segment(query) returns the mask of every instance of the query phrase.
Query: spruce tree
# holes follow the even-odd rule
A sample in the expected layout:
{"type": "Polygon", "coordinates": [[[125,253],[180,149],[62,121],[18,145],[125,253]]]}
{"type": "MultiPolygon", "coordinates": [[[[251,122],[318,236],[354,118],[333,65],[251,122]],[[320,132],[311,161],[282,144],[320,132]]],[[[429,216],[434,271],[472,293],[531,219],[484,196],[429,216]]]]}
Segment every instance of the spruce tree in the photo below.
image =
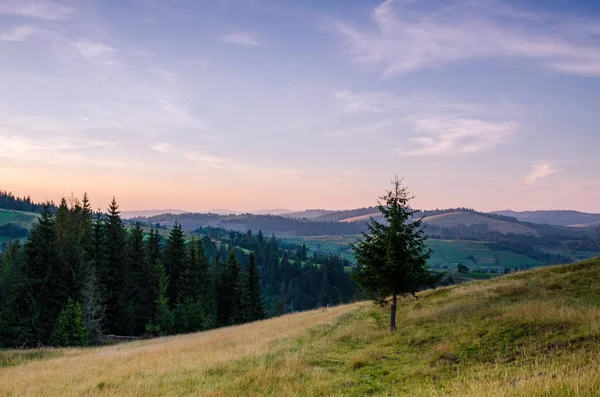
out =
{"type": "Polygon", "coordinates": [[[26,311],[29,300],[28,288],[23,273],[23,263],[24,259],[23,248],[18,239],[8,244],[2,258],[2,262],[0,270],[0,288],[2,292],[0,299],[0,346],[21,346],[27,341],[28,337],[25,332],[28,330],[27,325],[27,319],[23,318],[22,313],[26,311]]]}
{"type": "Polygon", "coordinates": [[[155,264],[155,274],[159,274],[158,283],[158,298],[156,302],[156,311],[154,319],[146,328],[148,332],[152,333],[155,332],[162,336],[167,335],[172,333],[175,325],[175,318],[169,304],[169,299],[166,294],[168,285],[168,279],[163,265],[161,261],[157,260],[155,264]]]}
{"type": "Polygon", "coordinates": [[[250,252],[247,271],[247,291],[248,305],[247,303],[248,317],[248,321],[257,321],[265,318],[265,313],[263,300],[260,283],[260,279],[257,265],[256,264],[254,252],[250,252]]]}
{"type": "Polygon", "coordinates": [[[49,209],[49,204],[46,204],[37,223],[33,228],[25,245],[23,272],[23,283],[25,304],[20,321],[23,325],[21,337],[25,339],[27,345],[47,344],[53,329],[54,323],[62,308],[62,301],[59,292],[60,285],[59,278],[61,267],[58,249],[58,240],[52,215],[49,209]]]}
{"type": "Polygon", "coordinates": [[[122,335],[130,334],[132,329],[131,313],[128,313],[127,307],[122,300],[127,294],[127,282],[126,233],[125,228],[121,219],[118,205],[115,198],[113,198],[104,222],[105,234],[104,255],[99,277],[105,297],[105,309],[107,325],[107,329],[111,332],[122,335]]]}
{"type": "Polygon", "coordinates": [[[231,315],[229,320],[229,324],[242,324],[249,320],[247,302],[247,283],[238,261],[236,261],[237,266],[233,269],[232,278],[234,282],[232,289],[231,304],[231,315]]]}
{"type": "Polygon", "coordinates": [[[408,206],[412,198],[406,188],[402,186],[401,181],[397,178],[392,182],[393,188],[380,198],[378,208],[385,222],[381,223],[373,219],[367,224],[370,233],[363,233],[363,239],[353,246],[358,265],[353,275],[354,279],[365,289],[375,297],[376,301],[382,304],[387,303],[387,298],[391,295],[390,330],[396,330],[396,312],[398,296],[414,295],[431,280],[431,274],[426,263],[431,251],[426,247],[426,237],[421,226],[421,220],[412,220],[415,212],[408,206]]]}
{"type": "Polygon", "coordinates": [[[236,260],[234,250],[231,250],[228,255],[226,263],[222,267],[219,276],[217,294],[218,313],[219,325],[230,325],[232,322],[232,311],[234,296],[234,290],[239,278],[239,273],[241,273],[240,265],[236,260]]]}
{"type": "Polygon", "coordinates": [[[179,301],[178,288],[180,276],[184,269],[186,264],[185,237],[181,225],[176,223],[172,229],[167,240],[164,253],[164,264],[168,279],[167,295],[172,305],[173,305],[179,301]]]}
{"type": "Polygon", "coordinates": [[[75,302],[69,298],[67,303],[60,313],[53,330],[50,340],[50,344],[53,346],[63,347],[72,346],[82,346],[86,345],[86,339],[87,331],[84,324],[82,311],[79,303],[75,302]]]}
{"type": "Polygon", "coordinates": [[[83,299],[82,310],[83,322],[86,329],[86,339],[89,344],[94,345],[99,345],[102,341],[104,321],[104,312],[105,310],[102,302],[102,298],[97,275],[96,267],[94,265],[90,271],[86,284],[82,293],[83,299]]]}
{"type": "Polygon", "coordinates": [[[128,273],[126,276],[126,280],[128,287],[126,293],[123,298],[128,301],[126,311],[132,311],[134,323],[133,330],[135,334],[139,334],[143,333],[146,323],[152,319],[153,311],[153,304],[148,295],[150,287],[149,282],[152,269],[149,263],[146,247],[144,240],[144,233],[141,224],[137,223],[129,230],[127,241],[127,265],[128,273]]]}

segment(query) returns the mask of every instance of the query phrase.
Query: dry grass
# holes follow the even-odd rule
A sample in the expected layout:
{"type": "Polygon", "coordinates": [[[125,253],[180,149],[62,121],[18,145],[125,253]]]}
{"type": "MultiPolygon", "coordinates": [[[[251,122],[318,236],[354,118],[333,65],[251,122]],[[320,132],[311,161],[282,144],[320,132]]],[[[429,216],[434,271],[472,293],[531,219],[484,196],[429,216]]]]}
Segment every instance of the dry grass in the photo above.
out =
{"type": "Polygon", "coordinates": [[[95,349],[67,349],[43,353],[26,362],[27,357],[16,356],[15,367],[0,369],[0,395],[171,396],[364,396],[600,396],[600,282],[600,260],[518,273],[485,282],[476,282],[424,292],[415,299],[404,300],[400,306],[397,333],[387,331],[388,311],[367,303],[357,304],[296,314],[252,324],[185,336],[167,338],[95,349]]]}
{"type": "MultiPolygon", "coordinates": [[[[228,376],[204,376],[208,374],[218,375],[230,362],[257,358],[294,345],[294,339],[309,328],[334,322],[338,317],[356,309],[361,304],[354,304],[289,315],[241,326],[225,328],[202,333],[162,338],[146,341],[127,343],[103,348],[83,349],[61,349],[63,356],[40,361],[34,361],[15,367],[0,369],[0,395],[65,396],[72,395],[101,396],[120,395],[179,395],[192,392],[199,393],[218,386],[219,378],[226,383],[228,376]],[[203,382],[207,379],[213,383],[203,382]]],[[[277,370],[292,371],[293,360],[277,370]]]]}

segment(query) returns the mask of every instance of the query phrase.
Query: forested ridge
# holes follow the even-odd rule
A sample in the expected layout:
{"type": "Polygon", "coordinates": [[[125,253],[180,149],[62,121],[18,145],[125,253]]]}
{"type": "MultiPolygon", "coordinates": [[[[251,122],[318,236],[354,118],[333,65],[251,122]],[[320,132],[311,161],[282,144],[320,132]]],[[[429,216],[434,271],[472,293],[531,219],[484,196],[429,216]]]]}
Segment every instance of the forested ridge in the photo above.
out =
{"type": "MultiPolygon", "coordinates": [[[[20,211],[33,212],[41,212],[45,204],[34,202],[29,196],[23,197],[15,196],[12,192],[0,190],[0,208],[5,209],[20,211]]],[[[51,203],[49,205],[52,211],[56,210],[55,204],[51,203]]]]}
{"type": "Polygon", "coordinates": [[[63,200],[54,212],[48,203],[42,208],[40,218],[25,241],[14,240],[8,244],[0,262],[0,346],[78,345],[102,343],[104,336],[113,334],[122,336],[163,335],[203,330],[251,321],[292,311],[305,310],[319,306],[347,302],[359,292],[343,268],[351,264],[337,256],[311,255],[304,246],[281,244],[274,236],[209,229],[187,235],[180,224],[175,224],[165,237],[156,229],[142,227],[139,223],[129,226],[121,219],[117,202],[113,200],[106,213],[94,213],[86,194],[82,199],[63,200]]]}

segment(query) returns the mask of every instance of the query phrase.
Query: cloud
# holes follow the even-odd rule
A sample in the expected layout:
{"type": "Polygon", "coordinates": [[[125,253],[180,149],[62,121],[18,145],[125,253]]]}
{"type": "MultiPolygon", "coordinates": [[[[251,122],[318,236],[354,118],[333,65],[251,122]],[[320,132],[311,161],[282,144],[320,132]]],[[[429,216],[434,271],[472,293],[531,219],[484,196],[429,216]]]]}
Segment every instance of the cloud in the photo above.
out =
{"type": "Polygon", "coordinates": [[[16,15],[26,17],[35,18],[50,21],[65,19],[75,10],[72,8],[52,1],[42,0],[2,0],[0,3],[0,14],[16,15]]]}
{"type": "Polygon", "coordinates": [[[179,78],[177,74],[166,70],[160,69],[152,69],[152,70],[165,80],[173,83],[177,83],[179,80],[179,78]]]}
{"type": "Polygon", "coordinates": [[[114,57],[116,51],[111,47],[99,42],[84,40],[75,43],[75,46],[80,56],[88,62],[103,65],[114,65],[117,63],[114,57]]]}
{"type": "Polygon", "coordinates": [[[541,179],[543,179],[553,174],[558,172],[558,170],[554,169],[550,162],[544,162],[533,165],[531,173],[523,180],[523,184],[532,184],[541,179]]]}
{"type": "Polygon", "coordinates": [[[174,150],[170,143],[166,142],[161,142],[155,144],[151,146],[151,149],[157,152],[164,154],[169,154],[173,153],[174,150]]]}
{"type": "Polygon", "coordinates": [[[177,105],[171,102],[167,101],[163,99],[159,99],[157,102],[159,107],[167,117],[170,124],[180,127],[195,129],[203,128],[203,124],[190,114],[188,106],[177,105]]]}
{"type": "Polygon", "coordinates": [[[478,2],[444,2],[445,7],[425,12],[404,3],[398,7],[393,6],[392,1],[387,0],[373,10],[371,18],[375,28],[356,27],[347,22],[338,20],[331,23],[331,27],[345,42],[355,63],[366,65],[381,73],[385,77],[426,69],[439,68],[450,63],[472,59],[484,59],[501,57],[531,59],[550,69],[563,73],[596,76],[600,76],[600,47],[592,37],[599,33],[581,26],[592,26],[598,21],[578,21],[570,24],[560,23],[554,19],[538,16],[545,21],[532,23],[532,15],[512,10],[502,9],[493,3],[484,2],[484,7],[478,2]],[[528,29],[522,28],[524,21],[528,23],[528,29]],[[544,25],[544,29],[537,29],[538,25],[544,25]]]}
{"type": "Polygon", "coordinates": [[[0,34],[0,41],[24,41],[31,36],[33,36],[38,30],[34,27],[26,25],[21,25],[23,26],[18,26],[14,27],[6,32],[0,34]]]}
{"type": "Polygon", "coordinates": [[[256,47],[260,45],[258,39],[252,34],[244,32],[232,32],[227,34],[219,36],[219,38],[222,42],[244,46],[249,47],[256,47]]]}
{"type": "Polygon", "coordinates": [[[106,166],[122,166],[125,164],[107,155],[109,152],[114,154],[115,148],[114,143],[84,139],[76,139],[72,137],[62,137],[53,136],[49,139],[31,138],[0,134],[0,159],[18,161],[35,162],[45,164],[76,164],[106,166]]]}
{"type": "Polygon", "coordinates": [[[325,134],[337,138],[347,138],[351,137],[355,138],[359,136],[368,136],[373,137],[373,135],[381,132],[395,124],[399,120],[382,120],[363,124],[355,125],[349,127],[330,130],[326,131],[325,134]]]}
{"type": "Polygon", "coordinates": [[[226,171],[243,174],[255,178],[264,179],[299,176],[303,172],[297,169],[287,168],[265,167],[252,164],[231,158],[204,154],[206,153],[189,151],[184,153],[184,158],[196,163],[204,164],[216,169],[226,171]]]}
{"type": "Polygon", "coordinates": [[[366,112],[371,113],[385,113],[389,112],[394,100],[388,93],[382,92],[356,93],[346,90],[341,90],[334,93],[335,99],[339,101],[341,110],[345,113],[353,114],[366,112]]]}
{"type": "Polygon", "coordinates": [[[416,121],[416,131],[423,132],[425,135],[409,138],[410,142],[414,144],[416,148],[398,150],[398,154],[418,156],[448,154],[461,154],[478,152],[492,147],[504,141],[515,132],[518,127],[517,122],[491,122],[478,119],[468,118],[440,119],[434,118],[424,118],[416,121]]]}

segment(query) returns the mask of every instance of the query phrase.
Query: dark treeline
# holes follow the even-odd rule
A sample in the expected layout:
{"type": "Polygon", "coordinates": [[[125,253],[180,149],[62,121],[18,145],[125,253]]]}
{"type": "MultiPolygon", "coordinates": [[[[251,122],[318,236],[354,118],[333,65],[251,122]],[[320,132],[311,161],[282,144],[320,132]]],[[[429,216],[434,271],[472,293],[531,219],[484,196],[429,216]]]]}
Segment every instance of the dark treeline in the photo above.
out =
{"type": "MultiPolygon", "coordinates": [[[[12,210],[31,212],[41,212],[44,206],[42,203],[33,202],[29,196],[25,197],[19,197],[10,192],[0,190],[0,208],[12,210]]],[[[51,203],[49,208],[53,211],[57,210],[56,207],[51,203]]]]}
{"type": "Polygon", "coordinates": [[[356,289],[344,271],[346,262],[337,257],[309,255],[305,247],[298,246],[282,248],[274,237],[233,232],[186,236],[178,223],[174,226],[167,237],[162,237],[155,228],[146,233],[138,223],[128,228],[121,218],[115,199],[106,213],[93,213],[88,198],[84,195],[83,200],[62,201],[54,214],[47,205],[24,243],[14,240],[7,246],[0,263],[0,344],[5,346],[77,345],[102,343],[104,335],[113,334],[127,336],[160,335],[197,331],[262,319],[271,315],[349,301],[356,289]]]}
{"type": "Polygon", "coordinates": [[[349,302],[357,292],[357,288],[344,269],[353,265],[348,261],[336,255],[310,254],[305,246],[283,243],[273,236],[267,237],[261,231],[254,235],[249,231],[244,233],[216,228],[198,228],[195,232],[204,235],[202,240],[207,250],[207,255],[211,263],[222,262],[226,254],[226,247],[240,247],[236,252],[238,260],[242,263],[246,263],[245,252],[250,251],[254,253],[260,272],[260,276],[266,308],[269,313],[275,314],[349,302]],[[220,250],[216,246],[215,241],[222,242],[220,250]]]}
{"type": "Polygon", "coordinates": [[[305,236],[328,235],[340,235],[359,234],[366,229],[365,222],[342,223],[338,222],[316,222],[311,220],[287,218],[283,216],[246,214],[238,215],[222,215],[207,213],[186,213],[184,214],[163,214],[145,218],[137,218],[132,220],[151,224],[172,225],[176,222],[181,224],[186,230],[193,230],[199,227],[214,226],[229,230],[245,231],[250,230],[256,231],[261,230],[268,235],[274,234],[280,236],[305,236]]]}

